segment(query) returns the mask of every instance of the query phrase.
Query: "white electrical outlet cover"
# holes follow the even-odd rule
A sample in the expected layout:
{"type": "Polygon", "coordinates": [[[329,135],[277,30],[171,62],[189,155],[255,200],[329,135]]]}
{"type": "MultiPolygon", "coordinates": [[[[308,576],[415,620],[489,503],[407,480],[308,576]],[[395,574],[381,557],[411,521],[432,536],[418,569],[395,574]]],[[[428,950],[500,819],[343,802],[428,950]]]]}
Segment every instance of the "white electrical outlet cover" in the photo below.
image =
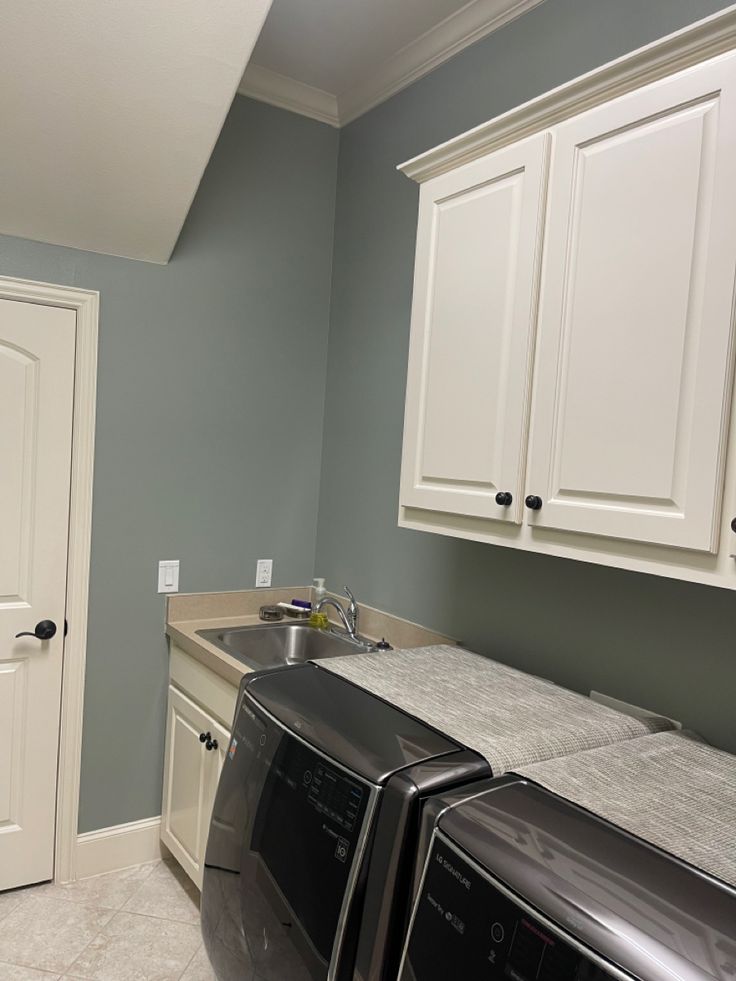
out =
{"type": "Polygon", "coordinates": [[[255,584],[257,588],[270,587],[272,580],[273,559],[257,559],[256,582],[255,584]]]}

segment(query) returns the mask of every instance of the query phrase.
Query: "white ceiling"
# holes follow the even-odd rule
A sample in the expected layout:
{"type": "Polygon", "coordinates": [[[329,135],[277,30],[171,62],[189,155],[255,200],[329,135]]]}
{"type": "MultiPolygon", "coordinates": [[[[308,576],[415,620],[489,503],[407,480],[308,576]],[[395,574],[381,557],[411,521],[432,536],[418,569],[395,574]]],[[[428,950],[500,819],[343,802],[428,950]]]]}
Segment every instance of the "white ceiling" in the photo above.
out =
{"type": "Polygon", "coordinates": [[[275,0],[239,91],[340,126],[385,99],[466,47],[537,4],[542,0],[341,0],[275,0]]]}
{"type": "Polygon", "coordinates": [[[33,0],[0,0],[0,233],[88,250],[160,262],[168,260],[272,0],[33,0]]]}
{"type": "Polygon", "coordinates": [[[342,93],[367,76],[385,59],[465,5],[468,0],[305,0],[275,0],[253,53],[252,62],[332,93],[342,93]]]}

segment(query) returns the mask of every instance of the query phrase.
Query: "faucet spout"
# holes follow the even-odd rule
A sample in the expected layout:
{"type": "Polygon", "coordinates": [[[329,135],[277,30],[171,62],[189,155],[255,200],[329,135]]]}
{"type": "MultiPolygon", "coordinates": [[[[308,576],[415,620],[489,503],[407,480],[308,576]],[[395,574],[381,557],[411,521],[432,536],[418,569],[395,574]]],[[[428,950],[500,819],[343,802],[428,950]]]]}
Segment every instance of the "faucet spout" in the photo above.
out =
{"type": "Polygon", "coordinates": [[[358,629],[359,609],[354,596],[346,585],[344,588],[346,594],[349,599],[349,604],[345,607],[336,600],[329,597],[324,597],[316,606],[315,612],[320,613],[326,605],[333,608],[337,614],[347,634],[354,640],[358,638],[358,629]]]}
{"type": "Polygon", "coordinates": [[[319,613],[323,611],[324,607],[328,606],[334,609],[338,615],[347,634],[354,638],[355,633],[350,621],[341,604],[329,597],[324,597],[317,605],[315,612],[319,613]]]}

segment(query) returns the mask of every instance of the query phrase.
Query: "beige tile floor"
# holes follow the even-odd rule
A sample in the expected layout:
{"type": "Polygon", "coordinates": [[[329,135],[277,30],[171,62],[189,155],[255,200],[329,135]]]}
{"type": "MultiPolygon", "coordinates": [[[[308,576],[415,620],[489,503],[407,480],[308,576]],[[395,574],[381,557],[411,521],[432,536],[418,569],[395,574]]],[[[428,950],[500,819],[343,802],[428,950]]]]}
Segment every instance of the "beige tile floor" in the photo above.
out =
{"type": "Polygon", "coordinates": [[[8,892],[0,892],[0,981],[189,981],[216,981],[202,945],[199,923],[199,893],[176,863],[163,861],[85,879],[69,885],[46,884],[8,892]]]}

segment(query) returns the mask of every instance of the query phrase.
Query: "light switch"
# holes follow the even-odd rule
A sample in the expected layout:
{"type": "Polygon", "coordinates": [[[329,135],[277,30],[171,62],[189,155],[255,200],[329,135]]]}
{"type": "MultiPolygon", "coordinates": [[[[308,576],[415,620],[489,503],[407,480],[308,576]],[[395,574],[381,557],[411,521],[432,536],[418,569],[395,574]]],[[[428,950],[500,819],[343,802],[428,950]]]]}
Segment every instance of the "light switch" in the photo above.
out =
{"type": "Polygon", "coordinates": [[[179,570],[180,564],[179,560],[163,560],[159,562],[158,571],[158,593],[169,593],[178,592],[179,588],[179,570]]]}

